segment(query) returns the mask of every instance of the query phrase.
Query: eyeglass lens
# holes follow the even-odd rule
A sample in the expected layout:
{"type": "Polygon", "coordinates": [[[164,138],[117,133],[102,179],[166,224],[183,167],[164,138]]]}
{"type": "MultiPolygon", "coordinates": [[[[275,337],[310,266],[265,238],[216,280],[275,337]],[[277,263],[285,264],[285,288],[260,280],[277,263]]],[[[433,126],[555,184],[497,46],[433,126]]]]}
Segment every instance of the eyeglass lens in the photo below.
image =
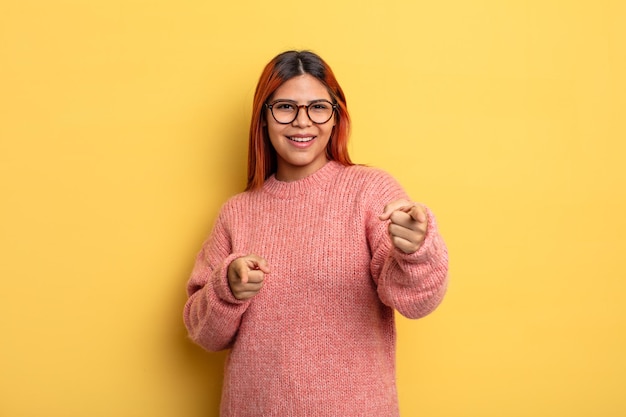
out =
{"type": "Polygon", "coordinates": [[[285,124],[292,123],[297,118],[300,108],[305,108],[308,116],[313,123],[320,124],[326,123],[332,117],[334,110],[333,104],[325,100],[319,100],[306,105],[299,106],[295,103],[291,101],[277,101],[268,105],[274,118],[278,123],[285,124]]]}

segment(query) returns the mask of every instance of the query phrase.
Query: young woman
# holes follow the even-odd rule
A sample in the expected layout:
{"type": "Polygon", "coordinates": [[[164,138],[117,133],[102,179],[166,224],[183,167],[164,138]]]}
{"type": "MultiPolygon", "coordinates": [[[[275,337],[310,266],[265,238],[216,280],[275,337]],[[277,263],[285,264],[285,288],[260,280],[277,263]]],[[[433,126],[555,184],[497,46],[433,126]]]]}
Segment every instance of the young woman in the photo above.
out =
{"type": "Polygon", "coordinates": [[[199,254],[188,285],[188,297],[183,316],[191,339],[209,351],[231,349],[226,363],[220,416],[256,417],[263,416],[399,416],[395,377],[395,336],[394,309],[409,318],[420,318],[432,312],[443,299],[447,283],[448,254],[430,209],[411,201],[398,183],[382,170],[352,164],[347,152],[349,117],[344,94],[328,65],[320,57],[309,51],[289,51],[276,56],[264,69],[255,92],[249,142],[248,189],[225,202],[211,234],[199,254]]]}

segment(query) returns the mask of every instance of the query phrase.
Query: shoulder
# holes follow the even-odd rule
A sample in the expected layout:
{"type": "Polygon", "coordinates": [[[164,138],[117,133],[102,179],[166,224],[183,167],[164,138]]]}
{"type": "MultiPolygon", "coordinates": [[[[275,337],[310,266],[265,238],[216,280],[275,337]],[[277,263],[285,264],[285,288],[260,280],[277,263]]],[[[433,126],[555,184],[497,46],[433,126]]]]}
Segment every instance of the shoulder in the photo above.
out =
{"type": "Polygon", "coordinates": [[[224,208],[236,206],[241,204],[249,200],[251,192],[249,191],[244,191],[233,195],[226,200],[223,205],[224,208]]]}
{"type": "Polygon", "coordinates": [[[349,166],[345,166],[343,171],[342,176],[346,178],[362,179],[366,180],[375,179],[379,179],[383,180],[385,179],[392,178],[390,174],[383,170],[379,168],[366,165],[353,165],[349,166]]]}
{"type": "Polygon", "coordinates": [[[340,188],[356,193],[356,197],[365,205],[369,204],[374,206],[376,210],[381,209],[385,204],[398,199],[408,199],[407,193],[397,180],[385,170],[379,168],[361,165],[356,165],[344,168],[343,180],[340,188]]]}
{"type": "Polygon", "coordinates": [[[353,165],[344,168],[342,178],[345,181],[357,183],[361,185],[363,189],[373,188],[374,189],[379,189],[382,187],[397,186],[398,184],[394,177],[387,172],[379,168],[363,165],[353,165]]]}
{"type": "Polygon", "coordinates": [[[252,196],[256,192],[249,191],[245,191],[234,195],[227,199],[222,205],[219,211],[219,216],[224,219],[232,218],[232,217],[245,212],[250,205],[250,201],[252,196]]]}

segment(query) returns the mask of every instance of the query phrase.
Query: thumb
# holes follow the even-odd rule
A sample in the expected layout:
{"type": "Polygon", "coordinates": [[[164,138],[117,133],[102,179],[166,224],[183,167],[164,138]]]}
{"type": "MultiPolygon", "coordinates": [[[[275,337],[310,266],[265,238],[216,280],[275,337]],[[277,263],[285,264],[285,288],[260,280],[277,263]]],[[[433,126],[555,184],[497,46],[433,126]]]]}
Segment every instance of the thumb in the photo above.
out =
{"type": "Polygon", "coordinates": [[[384,221],[388,220],[390,218],[391,214],[393,211],[386,210],[381,214],[379,216],[379,220],[384,221]]]}
{"type": "Polygon", "coordinates": [[[385,221],[390,219],[393,212],[399,209],[398,204],[394,202],[386,206],[385,207],[382,214],[379,215],[379,219],[382,221],[385,221]]]}
{"type": "Polygon", "coordinates": [[[246,284],[248,281],[248,270],[249,270],[245,265],[238,270],[238,274],[241,281],[241,283],[246,284]]]}
{"type": "Polygon", "coordinates": [[[383,212],[378,218],[382,221],[389,220],[394,211],[403,211],[408,213],[415,204],[403,199],[399,199],[388,204],[384,207],[383,212]]]}

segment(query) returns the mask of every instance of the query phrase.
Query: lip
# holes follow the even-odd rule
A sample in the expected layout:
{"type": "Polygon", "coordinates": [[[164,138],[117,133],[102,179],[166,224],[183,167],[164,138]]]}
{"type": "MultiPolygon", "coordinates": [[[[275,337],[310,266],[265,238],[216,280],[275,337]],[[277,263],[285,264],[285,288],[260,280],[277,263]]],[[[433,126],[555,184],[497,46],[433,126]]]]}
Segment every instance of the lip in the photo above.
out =
{"type": "Polygon", "coordinates": [[[309,147],[317,139],[317,135],[307,134],[297,134],[295,135],[286,135],[287,139],[291,145],[300,149],[309,147]],[[299,142],[297,139],[304,140],[299,142]],[[306,140],[304,139],[310,138],[310,140],[306,140]]]}

